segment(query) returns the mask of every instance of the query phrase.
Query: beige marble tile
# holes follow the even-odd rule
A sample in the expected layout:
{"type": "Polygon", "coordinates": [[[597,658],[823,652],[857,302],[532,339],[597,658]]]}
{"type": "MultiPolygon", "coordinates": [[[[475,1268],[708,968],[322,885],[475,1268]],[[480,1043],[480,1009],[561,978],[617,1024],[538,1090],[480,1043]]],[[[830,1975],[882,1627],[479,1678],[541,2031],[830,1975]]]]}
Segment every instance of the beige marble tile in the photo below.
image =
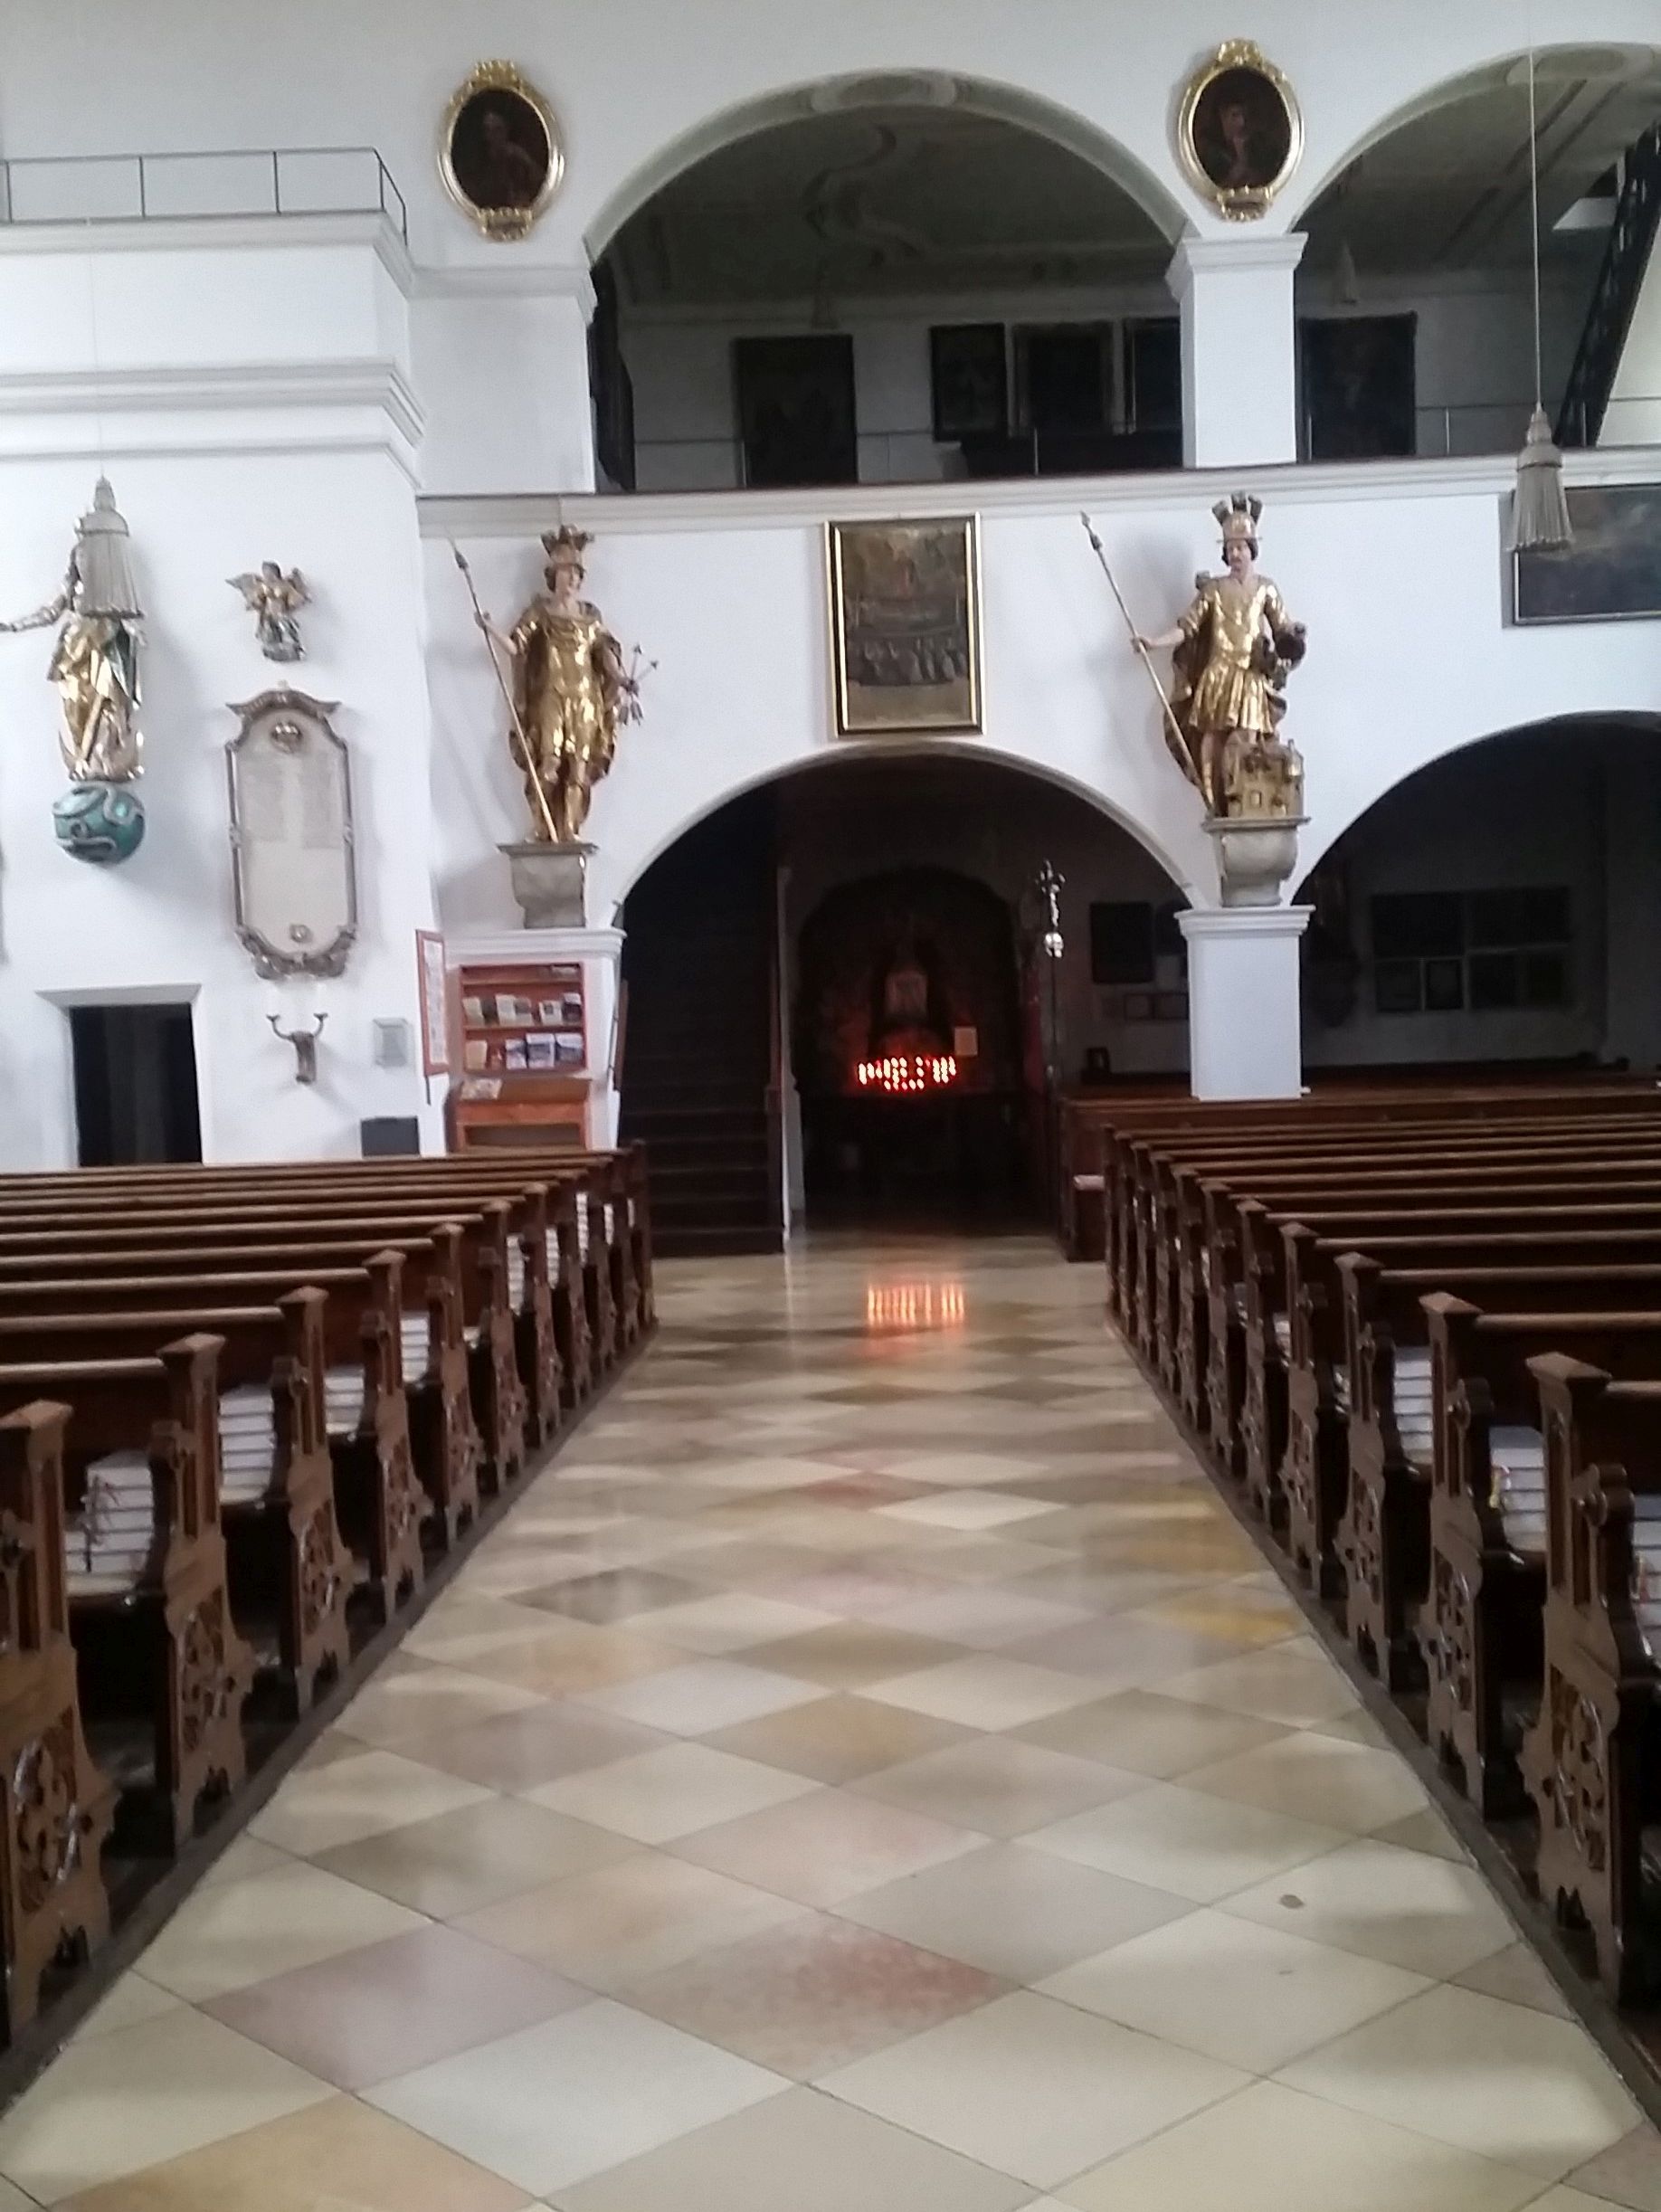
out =
{"type": "Polygon", "coordinates": [[[1346,1743],[1315,1733],[1302,1732],[1190,1771],[1183,1777],[1184,1787],[1357,1834],[1376,1830],[1426,1810],[1425,1789],[1394,1752],[1346,1743]]]}
{"type": "Polygon", "coordinates": [[[570,2013],[384,2084],[366,2093],[366,2101],[484,2168],[537,2195],[550,2195],[781,2092],[783,2078],[610,1999],[600,1998],[570,2013]]]}
{"type": "Polygon", "coordinates": [[[1256,2074],[1270,2074],[1285,2064],[1430,1987],[1425,1977],[1202,1909],[1067,1967],[1040,1984],[1044,1993],[1256,2074]]]}
{"type": "Polygon", "coordinates": [[[657,1852],[641,1851],[594,1873],[564,1879],[459,1919],[455,1925],[508,1951],[540,1963],[598,1990],[619,1992],[648,1975],[795,1918],[804,1908],[789,1899],[718,1873],[657,1852]]]}
{"type": "Polygon", "coordinates": [[[1233,1804],[1179,1784],[1152,1782],[1138,1792],[1037,1830],[1028,1839],[1031,1846],[1202,1903],[1213,1903],[1284,1869],[1298,1866],[1346,1840],[1342,1831],[1255,1807],[1233,1804]]]}
{"type": "Polygon", "coordinates": [[[781,2177],[788,2176],[788,2212],[1014,2212],[1030,2203],[1025,2185],[810,2089],[801,2087],[690,2133],[664,2149],[631,2161],[559,2196],[559,2212],[783,2212],[781,2177]]]}
{"type": "Polygon", "coordinates": [[[1241,2086],[1248,2077],[1229,2067],[1031,1993],[1018,1992],[830,2074],[821,2084],[831,2094],[1039,2188],[1052,2188],[1091,2164],[1190,2115],[1241,2086]]]}
{"type": "Polygon", "coordinates": [[[1015,1844],[985,1846],[974,1853],[847,1899],[837,1908],[840,1915],[965,1961],[1014,1982],[1033,1982],[1073,1961],[1184,1915],[1192,1909],[1189,1900],[1015,1844]]]}
{"type": "Polygon", "coordinates": [[[695,1736],[806,1703],[825,1694],[819,1685],[723,1657],[674,1665],[643,1677],[583,1695],[582,1702],[602,1711],[679,1736],[695,1736]]]}
{"type": "Polygon", "coordinates": [[[356,1758],[341,1758],[321,1770],[291,1774],[250,1825],[250,1835],[288,1852],[305,1856],[387,1829],[479,1802],[489,1793],[477,1786],[392,1752],[369,1751],[356,1758]]]}
{"type": "Polygon", "coordinates": [[[1437,1987],[1285,2068],[1282,2077],[1289,2085],[1551,2180],[1559,2179],[1626,2136],[1639,2118],[1631,2098],[1577,2024],[1452,1986],[1437,1987]]]}
{"type": "Polygon", "coordinates": [[[812,1794],[685,1837],[673,1847],[676,1855],[803,1903],[823,1907],[971,1851],[980,1843],[980,1837],[906,1809],[882,1804],[847,1790],[821,1789],[812,1794]]]}
{"type": "Polygon", "coordinates": [[[190,2008],[183,2007],[141,2023],[71,2044],[0,2121],[0,2174],[46,2206],[327,2098],[333,2092],[301,2069],[190,2008]]]}
{"type": "Polygon", "coordinates": [[[542,1884],[558,1876],[590,1871],[627,1856],[631,1844],[610,1829],[534,1803],[494,1798],[458,1811],[366,1837],[318,1856],[318,1865],[434,1919],[448,1920],[542,1884]]]}
{"type": "Polygon", "coordinates": [[[806,1777],[693,1742],[680,1741],[547,1784],[527,1793],[534,1803],[646,1844],[660,1844],[812,1792],[818,1786],[806,1777]]]}
{"type": "Polygon", "coordinates": [[[275,1973],[342,1953],[422,1924],[418,1914],[316,1865],[298,1865],[200,1890],[190,1895],[138,1963],[146,1979],[185,1999],[201,2000],[268,1978],[275,1973]]]}
{"type": "Polygon", "coordinates": [[[1293,2092],[1277,2084],[1262,2081],[1064,2185],[1060,2201],[1080,2212],[1517,2212],[1538,2190],[1538,2179],[1513,2169],[1293,2092]]]}
{"type": "Polygon", "coordinates": [[[1513,1926],[1481,1877],[1473,1867],[1367,1838],[1350,1842],[1226,1898],[1226,1912],[1434,1977],[1454,1975],[1508,1947],[1515,1940],[1513,1926]]]}
{"type": "Polygon", "coordinates": [[[977,1653],[868,1685],[864,1694],[877,1700],[982,1730],[1013,1729],[1090,1700],[1099,1687],[1075,1675],[1012,1659],[1000,1653],[977,1653]]]}

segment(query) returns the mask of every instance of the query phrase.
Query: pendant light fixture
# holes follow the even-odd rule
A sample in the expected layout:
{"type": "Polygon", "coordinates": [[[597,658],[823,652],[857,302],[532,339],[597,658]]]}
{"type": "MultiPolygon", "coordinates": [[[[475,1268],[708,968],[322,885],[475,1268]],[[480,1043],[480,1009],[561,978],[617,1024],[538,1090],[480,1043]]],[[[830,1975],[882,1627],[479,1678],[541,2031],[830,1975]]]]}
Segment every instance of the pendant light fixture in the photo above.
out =
{"type": "Polygon", "coordinates": [[[1563,478],[1563,461],[1543,407],[1539,177],[1534,47],[1531,27],[1527,61],[1531,225],[1535,401],[1518,464],[1514,514],[1514,548],[1518,551],[1561,548],[1573,541],[1563,478]]]}

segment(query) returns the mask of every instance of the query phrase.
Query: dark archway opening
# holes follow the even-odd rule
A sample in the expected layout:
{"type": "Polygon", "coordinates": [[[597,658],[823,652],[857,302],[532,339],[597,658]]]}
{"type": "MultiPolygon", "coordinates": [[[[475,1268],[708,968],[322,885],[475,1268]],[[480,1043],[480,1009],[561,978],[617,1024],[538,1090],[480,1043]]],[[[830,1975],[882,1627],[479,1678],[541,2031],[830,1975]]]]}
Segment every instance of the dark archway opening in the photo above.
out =
{"type": "Polygon", "coordinates": [[[1187,1063],[1187,999],[1171,879],[1129,833],[1079,795],[1016,764],[942,749],[830,756],[728,802],[686,832],[642,874],[625,901],[622,1133],[650,1150],[655,1231],[665,1252],[776,1249],[792,1226],[833,1223],[892,1228],[939,1223],[989,1229],[1042,1216],[1055,1092],[1106,1075],[1182,1074],[1187,1063]],[[1034,882],[1046,861],[1062,875],[1060,955],[1044,954],[1045,916],[1034,882]]]}
{"type": "Polygon", "coordinates": [[[1313,1071],[1336,1068],[1541,1069],[1620,1063],[1653,1068],[1661,1057],[1661,995],[1652,953],[1661,925],[1661,877],[1654,863],[1661,830],[1661,721],[1587,716],[1495,735],[1425,766],[1384,794],[1330,850],[1296,895],[1315,908],[1304,945],[1305,1066],[1313,1071]]]}

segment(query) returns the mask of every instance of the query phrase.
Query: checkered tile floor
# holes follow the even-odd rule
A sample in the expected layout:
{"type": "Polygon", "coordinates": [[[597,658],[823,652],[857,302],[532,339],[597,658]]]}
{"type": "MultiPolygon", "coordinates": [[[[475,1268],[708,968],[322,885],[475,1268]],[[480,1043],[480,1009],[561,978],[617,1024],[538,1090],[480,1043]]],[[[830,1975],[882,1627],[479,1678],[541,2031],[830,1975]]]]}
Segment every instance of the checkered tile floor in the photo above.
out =
{"type": "Polygon", "coordinates": [[[0,2130],[0,2209],[70,2201],[92,2212],[1495,2212],[1661,2211],[1661,2149],[1397,1758],[1377,1736],[1100,1320],[1098,1275],[1018,1240],[818,1247],[792,1258],[664,1266],[661,1336],[0,2130]]]}

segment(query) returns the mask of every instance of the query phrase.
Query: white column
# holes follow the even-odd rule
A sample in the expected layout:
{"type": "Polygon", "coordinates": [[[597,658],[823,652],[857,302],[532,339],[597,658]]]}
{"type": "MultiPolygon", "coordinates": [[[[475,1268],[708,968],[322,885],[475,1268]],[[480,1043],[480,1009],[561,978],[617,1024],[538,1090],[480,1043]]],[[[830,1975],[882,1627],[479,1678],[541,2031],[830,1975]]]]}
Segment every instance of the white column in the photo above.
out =
{"type": "Polygon", "coordinates": [[[1296,1097],[1302,1089],[1299,944],[1313,909],[1300,907],[1190,910],[1177,917],[1188,946],[1191,1090],[1201,1099],[1267,1099],[1296,1097]]]}
{"type": "Polygon", "coordinates": [[[422,489],[428,494],[473,496],[536,492],[593,491],[596,473],[586,338],[595,295],[588,269],[509,264],[499,268],[464,266],[421,271],[412,309],[414,364],[426,430],[422,456],[422,489]]]}
{"type": "Polygon", "coordinates": [[[1301,233],[1272,237],[1187,237],[1179,242],[1166,280],[1180,305],[1182,343],[1184,463],[1189,466],[1210,467],[1294,461],[1297,459],[1296,349],[1294,278],[1305,242],[1301,233]]]}

